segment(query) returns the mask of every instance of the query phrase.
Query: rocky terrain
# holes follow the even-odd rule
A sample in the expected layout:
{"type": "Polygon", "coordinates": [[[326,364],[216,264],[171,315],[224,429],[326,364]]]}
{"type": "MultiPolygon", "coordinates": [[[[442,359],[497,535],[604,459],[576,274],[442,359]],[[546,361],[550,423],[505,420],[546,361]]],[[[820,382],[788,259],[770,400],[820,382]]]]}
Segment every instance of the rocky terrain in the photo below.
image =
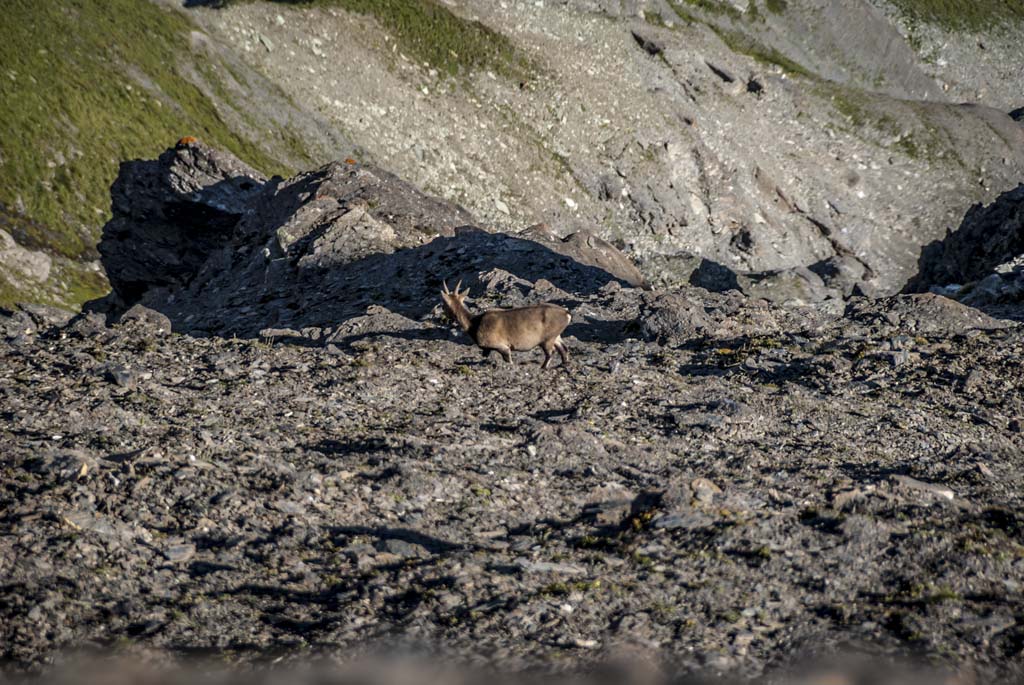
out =
{"type": "MultiPolygon", "coordinates": [[[[508,671],[572,672],[621,659],[648,664],[647,676],[790,682],[794,670],[839,660],[956,673],[961,682],[1009,682],[1024,677],[1024,529],[1021,518],[1024,330],[1012,320],[1022,306],[1008,298],[986,312],[933,293],[780,305],[724,287],[718,292],[690,285],[651,289],[625,256],[593,234],[562,237],[545,225],[510,234],[482,231],[469,213],[370,165],[339,162],[287,179],[266,179],[233,156],[200,143],[184,143],[153,160],[125,165],[112,191],[114,212],[99,248],[115,291],[80,315],[29,305],[3,315],[0,348],[0,436],[6,449],[0,472],[0,659],[9,673],[43,672],[82,649],[170,662],[200,656],[225,664],[297,663],[324,654],[342,660],[388,648],[445,655],[448,662],[508,671]],[[513,366],[487,359],[443,318],[436,293],[442,278],[470,285],[473,308],[551,300],[571,309],[570,366],[540,371],[540,352],[517,354],[513,366]]],[[[941,246],[952,265],[956,240],[941,246]]]]}
{"type": "Polygon", "coordinates": [[[310,682],[422,682],[439,664],[490,682],[563,676],[601,682],[924,683],[1024,682],[1024,141],[1019,2],[898,0],[381,0],[168,0],[41,5],[14,0],[0,34],[0,679],[85,676],[78,660],[98,655],[243,679],[325,662],[336,667],[426,659],[426,671],[310,682]],[[541,371],[541,351],[516,353],[512,366],[484,356],[443,314],[438,290],[461,280],[473,310],[552,302],[570,309],[569,364],[541,371]]]}

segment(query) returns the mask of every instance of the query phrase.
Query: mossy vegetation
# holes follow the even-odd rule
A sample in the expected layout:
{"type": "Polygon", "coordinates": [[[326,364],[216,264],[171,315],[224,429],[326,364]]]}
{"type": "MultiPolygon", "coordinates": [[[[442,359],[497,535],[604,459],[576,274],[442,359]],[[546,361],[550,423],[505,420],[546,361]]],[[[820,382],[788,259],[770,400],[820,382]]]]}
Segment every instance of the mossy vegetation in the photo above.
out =
{"type": "Polygon", "coordinates": [[[910,20],[937,25],[949,30],[980,30],[1006,24],[1024,22],[1024,0],[891,0],[892,4],[910,20]]]}
{"type": "Polygon", "coordinates": [[[48,246],[61,243],[62,235],[45,224],[29,219],[0,202],[0,229],[12,236],[19,245],[30,250],[40,250],[51,253],[51,266],[50,277],[46,283],[38,283],[18,277],[15,273],[4,274],[0,268],[0,306],[9,307],[19,302],[33,302],[68,307],[103,295],[108,289],[106,279],[89,264],[78,260],[69,259],[54,253],[48,246]]]}
{"type": "Polygon", "coordinates": [[[683,0],[667,0],[667,4],[671,7],[678,17],[688,24],[692,24],[700,22],[700,18],[690,9],[691,6],[683,0]]]}
{"type": "Polygon", "coordinates": [[[270,174],[283,170],[254,144],[229,132],[210,102],[174,69],[188,47],[188,32],[194,27],[181,14],[131,0],[77,0],[61,3],[38,3],[27,0],[11,0],[6,6],[0,53],[4,79],[0,79],[0,126],[3,161],[0,176],[0,202],[24,206],[24,214],[52,230],[36,232],[40,245],[70,258],[80,255],[88,246],[89,231],[75,230],[103,223],[109,203],[109,188],[121,160],[155,155],[184,135],[193,135],[226,148],[270,174]]]}
{"type": "MultiPolygon", "coordinates": [[[[745,31],[728,27],[738,25],[739,20],[757,21],[761,17],[755,4],[751,4],[751,11],[745,15],[731,5],[710,0],[667,0],[670,6],[686,24],[705,23],[714,31],[733,52],[748,56],[765,65],[776,66],[789,74],[807,77],[814,77],[813,73],[802,65],[787,57],[778,50],[763,43],[745,31]],[[724,25],[712,20],[704,21],[694,10],[702,10],[712,16],[728,18],[724,25]]],[[[766,6],[770,12],[780,13],[786,10],[785,0],[774,0],[766,6]]]]}
{"type": "Polygon", "coordinates": [[[844,118],[846,123],[842,128],[858,135],[866,128],[893,139],[887,146],[911,159],[936,163],[943,160],[955,165],[965,165],[948,133],[934,121],[928,104],[903,101],[897,105],[904,111],[893,111],[892,107],[898,106],[891,101],[879,102],[879,96],[848,86],[822,81],[815,86],[815,91],[819,96],[830,100],[838,114],[844,118]]]}
{"type": "MultiPolygon", "coordinates": [[[[72,0],[40,3],[29,0],[9,0],[4,6],[4,20],[0,30],[0,201],[24,217],[12,233],[21,244],[69,259],[94,258],[99,229],[109,216],[109,189],[122,160],[155,156],[186,134],[227,149],[268,174],[290,171],[265,153],[257,144],[236,134],[221,119],[214,104],[177,68],[191,58],[189,37],[194,25],[181,13],[151,3],[132,0],[72,0]]],[[[89,286],[78,289],[75,298],[95,294],[95,277],[82,273],[89,286]]]]}
{"type": "MultiPolygon", "coordinates": [[[[449,76],[481,70],[487,70],[514,79],[527,79],[533,70],[530,61],[516,49],[508,38],[480,22],[468,20],[458,16],[436,0],[269,0],[285,4],[299,6],[337,7],[355,13],[372,16],[395,37],[402,49],[408,52],[409,56],[449,76]]],[[[220,0],[216,5],[226,6],[255,0],[220,0]]]]}
{"type": "Polygon", "coordinates": [[[670,3],[678,12],[678,6],[683,3],[695,8],[701,10],[717,15],[724,15],[738,20],[744,14],[730,3],[716,0],[677,0],[670,3]]]}

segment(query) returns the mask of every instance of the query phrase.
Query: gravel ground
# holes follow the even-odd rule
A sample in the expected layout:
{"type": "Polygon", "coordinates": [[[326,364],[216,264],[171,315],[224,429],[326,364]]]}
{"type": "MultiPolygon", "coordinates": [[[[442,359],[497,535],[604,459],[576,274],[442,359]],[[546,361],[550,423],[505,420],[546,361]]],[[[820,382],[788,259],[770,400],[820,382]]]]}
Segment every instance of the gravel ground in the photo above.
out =
{"type": "MultiPolygon", "coordinates": [[[[0,347],[0,438],[5,447],[0,474],[0,658],[9,672],[35,672],[73,649],[91,646],[174,659],[201,654],[229,663],[359,654],[389,645],[436,649],[461,664],[489,663],[503,670],[573,671],[629,651],[676,674],[769,677],[812,657],[855,652],[946,666],[986,683],[1024,673],[1024,536],[1021,509],[1024,402],[1020,392],[1024,334],[934,296],[854,301],[843,315],[810,309],[799,327],[790,313],[746,304],[706,316],[720,322],[700,336],[674,336],[660,324],[679,304],[614,284],[575,302],[571,368],[539,371],[540,354],[520,353],[511,367],[486,359],[431,314],[416,322],[378,308],[365,318],[367,334],[339,344],[290,344],[171,335],[162,316],[146,310],[109,329],[96,314],[53,328],[53,312],[38,308],[5,318],[6,336],[0,347]],[[965,315],[989,330],[963,330],[965,315]],[[765,311],[785,325],[766,326],[765,311]]],[[[712,294],[693,289],[673,295],[711,301],[712,294]]]]}

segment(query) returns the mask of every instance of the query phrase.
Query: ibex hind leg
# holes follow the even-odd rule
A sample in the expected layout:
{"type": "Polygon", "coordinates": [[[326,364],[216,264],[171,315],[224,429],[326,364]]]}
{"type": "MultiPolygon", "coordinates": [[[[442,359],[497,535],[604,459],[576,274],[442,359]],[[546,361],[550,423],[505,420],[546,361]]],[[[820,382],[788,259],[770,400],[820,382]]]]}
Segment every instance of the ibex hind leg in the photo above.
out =
{"type": "Polygon", "coordinates": [[[567,347],[560,337],[555,339],[555,348],[558,352],[561,358],[563,367],[569,365],[570,359],[567,347]]]}
{"type": "Polygon", "coordinates": [[[541,346],[545,356],[544,361],[541,366],[541,369],[547,369],[549,366],[557,345],[556,341],[550,341],[548,342],[544,342],[541,346]]]}

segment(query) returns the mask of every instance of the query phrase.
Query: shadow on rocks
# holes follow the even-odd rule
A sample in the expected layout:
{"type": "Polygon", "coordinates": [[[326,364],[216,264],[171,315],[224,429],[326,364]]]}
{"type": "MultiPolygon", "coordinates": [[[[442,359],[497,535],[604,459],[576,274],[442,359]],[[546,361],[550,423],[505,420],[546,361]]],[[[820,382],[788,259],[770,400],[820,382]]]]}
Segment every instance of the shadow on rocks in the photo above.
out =
{"type": "Polygon", "coordinates": [[[155,160],[124,163],[112,189],[113,217],[104,229],[100,250],[114,293],[86,306],[113,321],[136,303],[167,317],[174,331],[198,337],[267,337],[295,344],[355,344],[372,334],[436,340],[440,333],[421,320],[435,313],[442,283],[462,281],[479,309],[588,297],[609,284],[642,286],[644,277],[614,246],[585,231],[562,237],[542,223],[515,235],[488,232],[469,224],[474,218],[459,206],[428,196],[388,172],[365,165],[335,162],[291,178],[267,180],[233,156],[194,141],[184,141],[155,160]]]}

